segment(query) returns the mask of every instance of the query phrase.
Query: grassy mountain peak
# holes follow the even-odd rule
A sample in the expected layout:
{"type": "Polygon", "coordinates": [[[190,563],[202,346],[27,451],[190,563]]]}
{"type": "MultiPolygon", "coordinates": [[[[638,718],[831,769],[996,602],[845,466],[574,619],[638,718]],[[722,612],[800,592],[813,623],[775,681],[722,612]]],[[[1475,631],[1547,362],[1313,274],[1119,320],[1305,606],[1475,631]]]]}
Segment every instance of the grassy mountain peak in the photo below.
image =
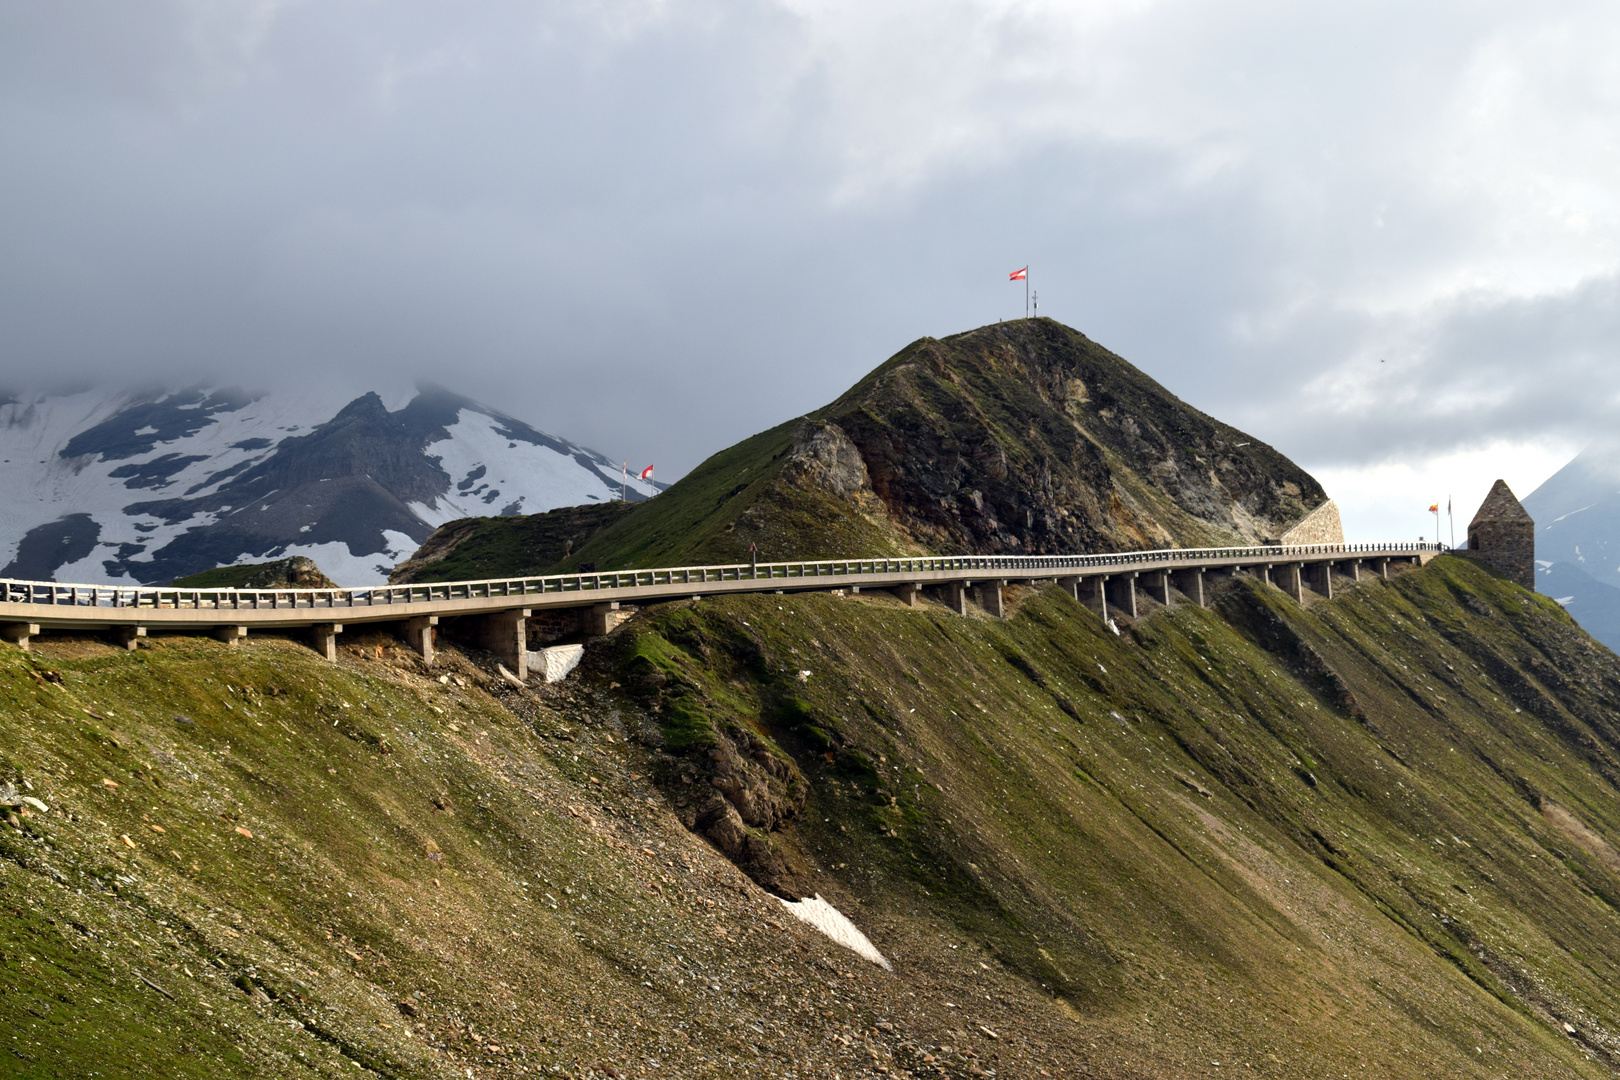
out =
{"type": "MultiPolygon", "coordinates": [[[[762,560],[918,553],[1035,554],[1252,543],[1278,536],[1327,499],[1317,481],[1274,449],[1182,402],[1128,362],[1069,327],[1043,317],[996,324],[944,338],[923,338],[907,346],[829,405],[722,450],[662,494],[596,529],[549,568],[568,569],[587,562],[606,568],[746,561],[752,544],[762,560]]],[[[463,521],[444,527],[397,580],[446,580],[453,565],[436,565],[430,554],[460,548],[463,563],[517,564],[489,556],[512,543],[520,521],[502,518],[473,530],[463,521]]]]}

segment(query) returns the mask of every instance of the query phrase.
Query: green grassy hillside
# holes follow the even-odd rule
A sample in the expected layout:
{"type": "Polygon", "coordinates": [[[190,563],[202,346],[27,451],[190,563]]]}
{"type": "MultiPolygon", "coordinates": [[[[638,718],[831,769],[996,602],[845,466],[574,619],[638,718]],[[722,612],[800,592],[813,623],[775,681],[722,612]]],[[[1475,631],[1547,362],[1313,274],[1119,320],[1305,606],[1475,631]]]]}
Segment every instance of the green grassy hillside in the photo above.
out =
{"type": "Polygon", "coordinates": [[[350,639],[335,667],[290,641],[157,638],[131,654],[89,641],[39,639],[33,656],[0,647],[0,784],[21,788],[0,838],[0,1075],[759,1076],[1613,1076],[1619,1016],[1620,664],[1549,603],[1466,561],[1445,560],[1299,608],[1275,589],[1242,579],[1221,589],[1214,610],[1152,607],[1117,636],[1058,590],[1020,591],[1007,621],[871,596],[761,595],[653,607],[589,648],[586,665],[564,687],[518,691],[451,645],[432,673],[383,637],[350,639]],[[895,963],[889,975],[796,923],[760,884],[835,901],[895,963]]]}
{"type": "Polygon", "coordinates": [[[635,504],[619,501],[560,508],[534,515],[458,519],[439,527],[410,559],[396,567],[390,575],[390,583],[421,583],[541,575],[562,562],[596,532],[622,518],[635,504]]]}

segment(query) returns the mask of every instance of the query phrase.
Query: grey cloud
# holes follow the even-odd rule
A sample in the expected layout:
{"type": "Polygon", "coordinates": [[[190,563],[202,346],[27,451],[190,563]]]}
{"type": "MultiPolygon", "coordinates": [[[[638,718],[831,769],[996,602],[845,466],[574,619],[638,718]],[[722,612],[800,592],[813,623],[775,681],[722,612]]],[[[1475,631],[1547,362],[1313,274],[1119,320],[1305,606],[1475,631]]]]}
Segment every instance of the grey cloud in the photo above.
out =
{"type": "Polygon", "coordinates": [[[1612,266],[1532,298],[1424,294],[1485,260],[1492,202],[1421,181],[1421,158],[1514,10],[1509,5],[1379,5],[1322,14],[1294,6],[1154,4],[1134,14],[949,5],[793,9],[773,3],[175,4],[0,5],[0,136],[9,153],[0,191],[0,380],[211,378],[233,383],[338,378],[359,388],[423,375],[604,452],[655,461],[671,477],[732,440],[823,403],[907,341],[1022,313],[1005,271],[1031,262],[1043,311],[1085,330],[1200,406],[1310,461],[1368,462],[1402,449],[1462,445],[1492,425],[1524,434],[1598,423],[1613,397],[1602,342],[1614,339],[1612,266]],[[1369,281],[1412,279],[1409,304],[1367,303],[1369,281]],[[1358,370],[1383,349],[1399,374],[1358,370]]]}

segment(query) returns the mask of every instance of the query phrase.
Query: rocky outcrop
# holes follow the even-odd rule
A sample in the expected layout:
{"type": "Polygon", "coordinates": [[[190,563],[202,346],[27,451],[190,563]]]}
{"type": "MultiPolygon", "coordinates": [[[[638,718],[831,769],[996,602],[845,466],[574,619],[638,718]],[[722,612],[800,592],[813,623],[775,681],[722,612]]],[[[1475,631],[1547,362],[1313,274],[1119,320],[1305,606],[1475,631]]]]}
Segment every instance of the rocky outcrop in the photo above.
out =
{"type": "Polygon", "coordinates": [[[172,584],[184,588],[301,589],[330,589],[339,587],[322,572],[313,560],[302,556],[295,556],[271,562],[221,567],[175,580],[172,584]]]}
{"type": "Polygon", "coordinates": [[[783,483],[814,485],[838,496],[854,498],[871,493],[870,478],[860,450],[837,424],[805,418],[795,431],[793,448],[780,476],[783,483]]]}

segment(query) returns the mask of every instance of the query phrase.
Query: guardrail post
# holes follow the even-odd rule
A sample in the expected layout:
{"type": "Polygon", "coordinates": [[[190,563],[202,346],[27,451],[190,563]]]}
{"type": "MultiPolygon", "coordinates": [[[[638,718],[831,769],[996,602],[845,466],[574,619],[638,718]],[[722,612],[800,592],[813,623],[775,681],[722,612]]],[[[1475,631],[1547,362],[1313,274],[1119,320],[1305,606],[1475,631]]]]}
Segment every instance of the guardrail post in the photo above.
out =
{"type": "Polygon", "coordinates": [[[38,623],[18,622],[0,623],[0,638],[15,644],[24,652],[31,651],[30,639],[40,633],[40,627],[38,623]]]}
{"type": "Polygon", "coordinates": [[[247,636],[248,629],[247,625],[221,625],[213,628],[213,635],[219,640],[229,645],[233,645],[247,636]]]}
{"type": "Polygon", "coordinates": [[[439,621],[439,616],[421,616],[408,619],[405,624],[405,638],[408,646],[417,652],[428,667],[434,663],[435,629],[439,621]]]}
{"type": "Polygon", "coordinates": [[[528,674],[526,620],[533,613],[527,607],[492,613],[482,618],[482,643],[487,650],[494,654],[521,680],[526,680],[528,674]]]}
{"type": "Polygon", "coordinates": [[[130,651],[136,650],[138,639],[146,637],[148,632],[148,627],[140,625],[123,625],[114,627],[111,633],[111,637],[114,643],[130,651]]]}
{"type": "Polygon", "coordinates": [[[981,583],[976,587],[976,598],[981,608],[994,617],[1003,619],[1004,613],[1003,586],[1007,583],[1002,580],[994,580],[981,583]]]}

